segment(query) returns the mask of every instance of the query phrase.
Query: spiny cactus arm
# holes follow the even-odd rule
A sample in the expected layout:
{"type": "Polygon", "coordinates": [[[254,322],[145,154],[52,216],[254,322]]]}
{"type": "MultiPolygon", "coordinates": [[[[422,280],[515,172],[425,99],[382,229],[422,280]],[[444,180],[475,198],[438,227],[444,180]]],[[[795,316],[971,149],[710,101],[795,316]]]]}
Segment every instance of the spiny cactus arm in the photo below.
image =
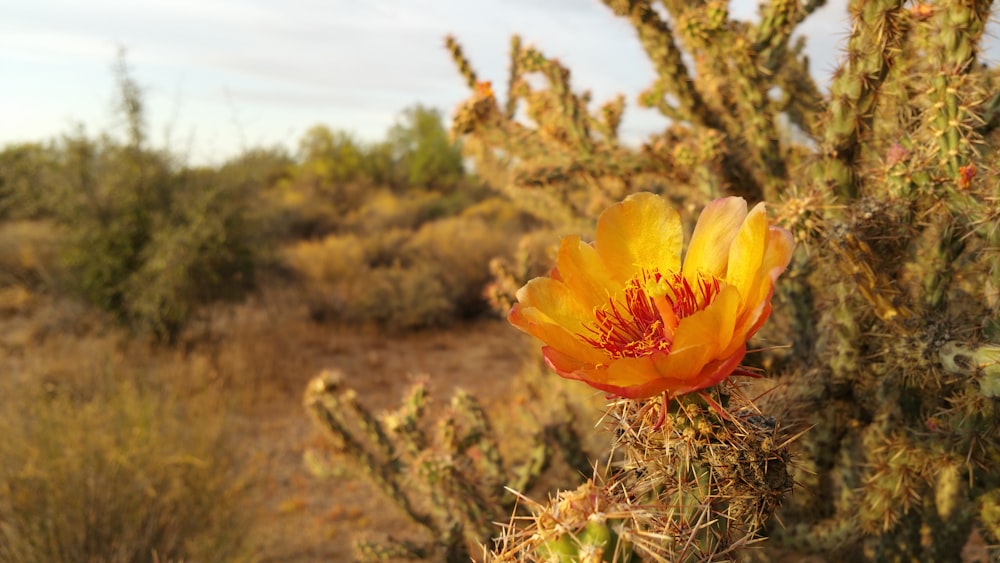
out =
{"type": "Polygon", "coordinates": [[[595,120],[595,124],[596,128],[606,142],[612,145],[618,145],[618,132],[621,122],[624,110],[625,99],[624,95],[618,94],[615,99],[605,103],[600,107],[600,118],[595,120]]]}
{"type": "Polygon", "coordinates": [[[479,82],[476,74],[470,62],[465,56],[461,46],[452,34],[445,37],[445,45],[451,56],[459,72],[465,80],[466,84],[470,90],[474,90],[479,82]]]}
{"type": "Polygon", "coordinates": [[[857,496],[859,504],[857,508],[858,520],[863,532],[874,535],[888,532],[894,528],[906,514],[920,505],[922,495],[926,490],[929,467],[927,463],[932,457],[918,448],[903,431],[895,428],[895,422],[888,413],[882,413],[862,431],[862,438],[864,461],[860,465],[867,468],[862,487],[857,496]]]}
{"type": "Polygon", "coordinates": [[[978,45],[990,14],[991,0],[964,1],[948,0],[934,4],[935,13],[932,17],[933,24],[929,39],[932,44],[930,55],[939,72],[932,80],[933,88],[931,96],[934,103],[930,120],[940,150],[939,154],[942,166],[956,183],[962,182],[959,169],[967,163],[975,141],[974,130],[980,123],[975,107],[981,104],[984,96],[976,90],[967,76],[975,64],[979,50],[978,45]]]}
{"type": "Polygon", "coordinates": [[[853,27],[848,43],[845,61],[835,73],[831,87],[827,129],[824,142],[825,158],[820,165],[818,181],[822,183],[830,181],[837,195],[844,200],[853,199],[859,195],[858,176],[855,167],[861,135],[870,127],[877,101],[879,89],[889,72],[901,44],[904,33],[904,0],[852,0],[849,6],[853,27]]]}
{"type": "Polygon", "coordinates": [[[580,437],[573,427],[572,421],[565,421],[546,427],[546,435],[553,448],[561,452],[568,465],[576,472],[581,475],[589,475],[592,471],[592,464],[581,446],[580,437]]]}
{"type": "Polygon", "coordinates": [[[325,371],[310,381],[306,391],[304,402],[306,408],[319,426],[332,434],[342,445],[349,458],[357,461],[377,486],[415,522],[435,533],[440,531],[431,517],[417,510],[405,493],[401,483],[402,477],[396,465],[380,459],[350,432],[346,423],[341,417],[346,407],[338,396],[343,393],[342,376],[335,372],[325,371]]]}
{"type": "Polygon", "coordinates": [[[415,457],[428,446],[428,440],[420,426],[426,404],[427,384],[423,380],[413,385],[407,394],[402,406],[398,409],[383,416],[383,424],[388,432],[401,444],[409,455],[415,457]]]}
{"type": "Polygon", "coordinates": [[[993,543],[1000,543],[1000,488],[994,488],[994,489],[979,497],[979,516],[985,530],[993,543]]]}
{"type": "Polygon", "coordinates": [[[684,3],[671,9],[676,31],[680,36],[696,64],[697,84],[707,103],[717,112],[719,123],[725,132],[730,151],[735,155],[743,154],[757,185],[763,187],[762,198],[774,201],[786,179],[785,160],[776,127],[775,106],[767,96],[773,84],[773,74],[762,66],[758,52],[754,47],[753,28],[744,23],[731,20],[729,16],[728,3],[722,0],[711,0],[695,7],[684,3]]]}
{"type": "Polygon", "coordinates": [[[520,36],[515,34],[511,38],[507,98],[505,104],[505,108],[504,115],[507,120],[513,120],[516,114],[518,98],[515,85],[522,75],[522,70],[520,64],[521,56],[521,40],[520,36]]]}
{"type": "Polygon", "coordinates": [[[944,218],[938,217],[939,227],[937,244],[919,257],[921,268],[924,272],[923,305],[929,313],[941,309],[946,306],[948,293],[955,275],[955,262],[965,249],[966,239],[956,225],[944,218]]]}
{"type": "Polygon", "coordinates": [[[458,439],[458,451],[465,451],[475,447],[479,454],[475,464],[478,469],[478,479],[482,488],[490,494],[502,495],[505,477],[504,464],[492,426],[485,412],[475,398],[461,389],[457,389],[452,400],[452,409],[464,420],[464,435],[458,439]]]}
{"type": "Polygon", "coordinates": [[[976,381],[976,389],[982,398],[993,399],[1000,398],[1000,345],[987,343],[976,346],[971,346],[967,343],[952,341],[944,344],[939,350],[939,357],[942,367],[950,373],[961,375],[976,381]]]}
{"type": "Polygon", "coordinates": [[[825,100],[810,73],[808,57],[804,54],[805,38],[800,37],[777,72],[774,82],[781,90],[783,97],[779,109],[787,115],[790,121],[808,135],[814,141],[818,142],[821,128],[818,122],[823,112],[825,100]]]}
{"type": "Polygon", "coordinates": [[[752,41],[754,51],[758,53],[764,69],[769,73],[775,72],[784,61],[784,54],[792,33],[797,25],[815,10],[825,5],[826,0],[807,0],[804,5],[798,0],[773,0],[761,5],[761,13],[760,22],[753,28],[752,41]]]}
{"type": "Polygon", "coordinates": [[[536,49],[530,47],[520,49],[518,67],[523,73],[537,72],[545,76],[549,85],[546,108],[532,111],[544,135],[547,129],[564,134],[576,149],[586,155],[592,153],[594,148],[590,133],[590,118],[585,109],[588,94],[574,95],[570,83],[570,70],[555,60],[549,59],[536,49]]]}
{"type": "Polygon", "coordinates": [[[395,465],[399,463],[397,453],[393,444],[379,420],[365,407],[358,403],[356,393],[352,390],[348,390],[340,395],[340,402],[345,414],[349,413],[354,416],[363,431],[368,442],[377,449],[377,453],[386,463],[395,465]]]}
{"type": "Polygon", "coordinates": [[[477,545],[488,540],[490,533],[490,523],[494,506],[483,498],[462,473],[456,469],[454,456],[426,456],[417,467],[422,480],[429,484],[431,508],[441,528],[453,531],[454,535],[452,539],[444,543],[467,542],[471,545],[477,545]]]}
{"type": "Polygon", "coordinates": [[[552,454],[545,437],[546,433],[544,429],[536,434],[533,439],[533,446],[529,449],[528,458],[513,468],[513,474],[506,488],[516,492],[526,491],[532,487],[538,478],[549,466],[552,454]]]}
{"type": "Polygon", "coordinates": [[[854,279],[856,288],[860,294],[871,306],[872,310],[878,318],[887,323],[895,322],[912,316],[912,311],[898,299],[892,282],[886,273],[877,267],[878,261],[867,243],[849,231],[845,233],[829,247],[837,258],[837,263],[845,273],[854,279]]]}
{"type": "MultiPolygon", "coordinates": [[[[720,117],[724,112],[718,108],[710,107],[692,78],[669,25],[661,18],[648,0],[602,0],[618,16],[627,18],[636,30],[640,41],[658,75],[653,85],[639,96],[639,102],[645,106],[658,108],[666,117],[679,122],[687,122],[723,132],[727,141],[727,145],[741,138],[739,131],[730,131],[725,121],[720,117]],[[676,101],[676,106],[667,102],[668,97],[676,101]]],[[[730,148],[722,154],[722,170],[725,174],[724,183],[730,192],[754,201],[762,199],[764,192],[754,171],[730,148]]]]}
{"type": "Polygon", "coordinates": [[[862,536],[856,518],[850,514],[839,514],[833,517],[827,518],[813,524],[803,523],[790,523],[785,527],[774,530],[771,535],[772,540],[789,549],[818,554],[837,554],[842,550],[860,542],[862,536]]]}
{"type": "MultiPolygon", "coordinates": [[[[616,15],[628,18],[637,31],[641,43],[654,66],[658,76],[654,89],[657,99],[662,101],[668,93],[676,98],[679,110],[675,115],[683,115],[690,120],[716,129],[720,128],[716,116],[705,104],[690,75],[680,50],[674,41],[672,32],[668,24],[654,10],[649,0],[602,0],[616,15]]],[[[660,107],[658,103],[651,107],[660,107]]]]}

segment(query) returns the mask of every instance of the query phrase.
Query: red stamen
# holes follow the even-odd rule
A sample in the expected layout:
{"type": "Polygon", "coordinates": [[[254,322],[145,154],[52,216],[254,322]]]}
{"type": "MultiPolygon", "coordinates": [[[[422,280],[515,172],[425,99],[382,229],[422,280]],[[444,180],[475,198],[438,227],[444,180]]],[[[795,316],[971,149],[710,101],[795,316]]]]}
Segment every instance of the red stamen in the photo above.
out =
{"type": "Polygon", "coordinates": [[[593,336],[580,335],[589,345],[606,350],[613,359],[628,357],[642,357],[658,351],[669,352],[673,342],[673,335],[682,319],[706,307],[721,290],[718,278],[698,277],[695,288],[680,274],[663,275],[658,272],[645,272],[629,281],[624,290],[624,296],[610,298],[606,306],[595,311],[595,323],[588,327],[593,336]],[[647,286],[667,281],[667,293],[652,298],[647,292],[647,286]]]}

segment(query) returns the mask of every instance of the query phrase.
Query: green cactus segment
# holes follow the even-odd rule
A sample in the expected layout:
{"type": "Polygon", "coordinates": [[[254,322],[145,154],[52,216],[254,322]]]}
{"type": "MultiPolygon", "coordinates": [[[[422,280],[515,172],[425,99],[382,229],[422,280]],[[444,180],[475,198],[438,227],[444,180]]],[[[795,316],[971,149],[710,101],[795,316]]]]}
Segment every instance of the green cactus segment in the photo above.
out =
{"type": "Polygon", "coordinates": [[[975,348],[969,348],[958,342],[950,342],[942,346],[939,352],[942,366],[949,372],[975,377],[978,381],[979,392],[984,398],[996,399],[1000,398],[1000,345],[982,345],[975,348]]]}
{"type": "MultiPolygon", "coordinates": [[[[334,371],[324,371],[310,382],[305,395],[305,406],[319,426],[329,434],[347,462],[367,478],[412,521],[432,538],[425,543],[389,539],[378,541],[361,539],[354,544],[359,560],[372,561],[414,557],[443,561],[466,561],[481,551],[495,529],[492,523],[513,508],[513,499],[503,496],[503,485],[516,482],[526,487],[541,475],[561,448],[560,441],[548,438],[553,434],[575,436],[573,429],[562,429],[572,419],[565,416],[546,425],[535,437],[537,443],[529,445],[529,459],[509,470],[500,453],[498,439],[487,413],[474,397],[461,390],[455,392],[449,408],[438,421],[434,433],[425,432],[426,383],[421,381],[412,386],[399,408],[379,416],[373,414],[357,401],[354,391],[345,385],[343,375],[334,371]]],[[[315,470],[314,475],[334,475],[329,462],[314,452],[307,460],[315,470]]],[[[585,457],[576,438],[572,452],[562,454],[564,458],[585,457]]]]}
{"type": "Polygon", "coordinates": [[[682,397],[671,401],[667,412],[661,413],[662,403],[659,399],[643,402],[620,400],[609,406],[608,420],[612,420],[623,458],[604,484],[591,481],[574,490],[561,492],[546,504],[532,505],[533,518],[526,524],[514,521],[504,535],[512,541],[494,555],[495,561],[596,562],[623,562],[642,560],[689,562],[726,559],[739,547],[755,539],[791,487],[787,445],[773,419],[759,414],[748,399],[734,389],[731,396],[682,397]]]}
{"type": "Polygon", "coordinates": [[[1000,489],[995,489],[981,496],[979,509],[980,517],[986,531],[989,536],[992,543],[996,543],[1000,542],[1000,489]]]}
{"type": "MultiPolygon", "coordinates": [[[[814,0],[763,1],[757,21],[737,21],[722,0],[604,0],[611,10],[634,28],[656,74],[638,102],[669,117],[671,122],[633,151],[616,139],[623,108],[620,97],[587,114],[588,96],[571,93],[555,61],[537,58],[533,80],[526,80],[526,45],[514,47],[510,90],[521,121],[506,118],[491,97],[477,94],[459,109],[455,131],[462,135],[485,178],[559,233],[592,233],[594,216],[618,195],[649,189],[677,201],[686,221],[713,198],[732,194],[767,201],[769,213],[795,236],[797,254],[775,289],[773,314],[746,361],[768,373],[754,385],[760,409],[805,432],[794,445],[797,491],[789,496],[776,486],[742,490],[735,483],[783,483],[786,451],[779,455],[759,427],[717,417],[711,404],[690,398],[672,401],[659,426],[659,404],[617,402],[609,415],[620,438],[617,463],[600,484],[617,531],[641,558],[685,562],[737,556],[734,545],[767,536],[770,544],[838,560],[932,561],[953,559],[975,530],[996,542],[1000,474],[1000,298],[1000,159],[1000,70],[980,57],[980,43],[992,3],[984,0],[853,0],[845,56],[826,95],[812,81],[797,26],[823,2],[814,0]],[[780,500],[782,526],[765,524],[780,500]]],[[[501,270],[511,294],[528,279],[528,267],[508,267],[501,270]]],[[[720,409],[732,414],[735,407],[713,391],[720,409]]],[[[551,448],[572,439],[542,439],[551,448]]],[[[535,467],[544,456],[539,453],[522,467],[535,467]]],[[[530,544],[529,560],[543,540],[530,544]]]]}
{"type": "Polygon", "coordinates": [[[930,19],[928,32],[933,62],[937,67],[937,74],[932,80],[932,99],[934,103],[929,119],[939,150],[940,163],[951,180],[962,187],[969,181],[961,175],[962,167],[968,165],[975,140],[974,128],[979,124],[975,108],[985,96],[983,92],[978,91],[967,76],[976,58],[979,42],[990,14],[991,2],[971,2],[952,0],[935,3],[935,15],[930,19]]]}
{"type": "Polygon", "coordinates": [[[562,535],[557,538],[548,540],[536,549],[537,556],[542,561],[557,563],[576,563],[579,559],[579,546],[574,540],[574,536],[568,533],[562,535]]]}
{"type": "Polygon", "coordinates": [[[634,552],[624,542],[620,543],[620,538],[613,528],[616,522],[589,520],[582,530],[566,531],[557,537],[547,540],[536,548],[535,553],[540,561],[555,563],[601,562],[628,563],[634,559],[634,552]]]}
{"type": "Polygon", "coordinates": [[[454,37],[449,35],[445,39],[445,45],[461,75],[464,79],[468,88],[475,89],[478,82],[478,78],[471,64],[465,56],[461,47],[454,37]]]}
{"type": "Polygon", "coordinates": [[[841,198],[852,199],[858,195],[858,179],[855,167],[859,152],[861,135],[869,128],[875,112],[879,89],[889,72],[902,41],[904,15],[903,0],[852,0],[849,6],[853,27],[848,43],[845,61],[835,73],[831,86],[828,114],[829,121],[824,138],[824,145],[828,159],[816,176],[830,183],[841,198]]]}

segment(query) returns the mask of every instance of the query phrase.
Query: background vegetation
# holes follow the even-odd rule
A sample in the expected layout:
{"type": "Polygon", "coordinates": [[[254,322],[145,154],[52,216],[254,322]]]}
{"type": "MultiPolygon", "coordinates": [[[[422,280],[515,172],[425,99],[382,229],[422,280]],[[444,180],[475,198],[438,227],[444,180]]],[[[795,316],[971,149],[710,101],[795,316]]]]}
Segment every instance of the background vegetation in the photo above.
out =
{"type": "MultiPolygon", "coordinates": [[[[9,146],[0,151],[0,320],[4,322],[0,419],[0,556],[4,560],[209,560],[251,558],[239,524],[258,478],[230,432],[241,404],[261,403],[261,381],[286,385],[297,395],[314,366],[297,359],[323,327],[346,326],[390,344],[417,329],[445,327],[507,308],[520,284],[550,267],[556,234],[591,232],[597,212],[631,192],[648,189],[673,200],[689,224],[704,203],[728,194],[763,201],[798,240],[798,252],[775,295],[775,313],[750,362],[770,375],[757,388],[770,422],[805,433],[789,447],[796,485],[772,520],[753,523],[766,548],[745,557],[807,556],[882,561],[986,559],[985,544],[1000,542],[1000,374],[1000,269],[997,176],[998,112],[997,73],[977,56],[991,2],[854,0],[845,56],[827,93],[813,82],[795,29],[822,1],[770,0],[754,23],[732,20],[725,1],[604,0],[611,12],[631,24],[656,74],[637,102],[669,117],[672,124],[635,147],[618,138],[624,96],[594,107],[589,92],[574,90],[569,69],[514,36],[506,85],[481,80],[453,37],[447,46],[471,92],[447,130],[438,111],[418,106],[405,110],[382,142],[369,144],[319,124],[304,135],[296,152],[257,148],[216,167],[192,167],[148,140],[141,93],[122,61],[117,70],[120,129],[93,136],[80,129],[50,141],[9,146]],[[300,308],[311,324],[293,331],[279,321],[300,308]]],[[[580,436],[566,436],[576,413],[552,376],[517,399],[539,411],[515,451],[500,451],[510,404],[490,410],[461,393],[430,422],[423,417],[423,388],[417,384],[399,409],[379,416],[352,393],[350,382],[320,378],[309,408],[344,446],[320,472],[336,476],[353,464],[401,507],[414,500],[394,491],[411,484],[425,506],[407,512],[431,539],[361,543],[364,558],[416,555],[465,561],[490,536],[505,479],[571,489],[579,479],[580,436]],[[553,482],[539,478],[557,450],[568,460],[553,482]]],[[[393,354],[382,347],[366,359],[372,369],[393,354]]],[[[725,545],[714,536],[703,540],[709,558],[725,545]]]]}
{"type": "Polygon", "coordinates": [[[298,325],[289,321],[303,305],[312,322],[350,325],[392,335],[462,322],[489,314],[490,260],[511,253],[519,233],[539,222],[496,195],[465,169],[465,160],[436,110],[415,105],[403,111],[382,142],[362,143],[348,133],[317,124],[304,135],[295,154],[268,148],[255,149],[214,167],[191,167],[169,150],[151,145],[141,92],[122,57],[116,67],[116,128],[94,135],[80,128],[48,141],[7,146],[0,150],[0,324],[3,328],[0,396],[0,561],[217,561],[254,559],[245,533],[265,476],[256,471],[245,441],[257,432],[235,431],[265,395],[289,402],[288,370],[299,366],[298,382],[312,374],[292,357],[302,343],[298,325]]]}

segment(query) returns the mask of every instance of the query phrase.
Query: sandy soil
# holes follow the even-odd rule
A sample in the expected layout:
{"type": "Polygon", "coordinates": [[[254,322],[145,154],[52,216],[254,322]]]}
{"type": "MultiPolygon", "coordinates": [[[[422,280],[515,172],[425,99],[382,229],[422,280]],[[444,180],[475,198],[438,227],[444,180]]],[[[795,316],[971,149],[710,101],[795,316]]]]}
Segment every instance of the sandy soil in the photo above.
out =
{"type": "Polygon", "coordinates": [[[439,331],[388,337],[373,332],[321,326],[313,327],[309,341],[301,350],[317,368],[290,376],[288,392],[274,395],[274,400],[260,402],[241,418],[251,455],[263,479],[253,492],[257,506],[256,523],[250,535],[254,552],[265,562],[343,561],[351,558],[352,537],[361,531],[409,535],[415,528],[383,495],[362,478],[355,477],[347,468],[326,479],[314,477],[302,459],[307,450],[326,451],[328,440],[311,422],[301,405],[301,393],[310,377],[322,369],[340,369],[363,403],[378,411],[395,405],[416,375],[428,375],[432,400],[445,403],[459,385],[487,404],[504,395],[513,376],[521,369],[526,341],[504,321],[494,320],[466,324],[439,331]]]}

